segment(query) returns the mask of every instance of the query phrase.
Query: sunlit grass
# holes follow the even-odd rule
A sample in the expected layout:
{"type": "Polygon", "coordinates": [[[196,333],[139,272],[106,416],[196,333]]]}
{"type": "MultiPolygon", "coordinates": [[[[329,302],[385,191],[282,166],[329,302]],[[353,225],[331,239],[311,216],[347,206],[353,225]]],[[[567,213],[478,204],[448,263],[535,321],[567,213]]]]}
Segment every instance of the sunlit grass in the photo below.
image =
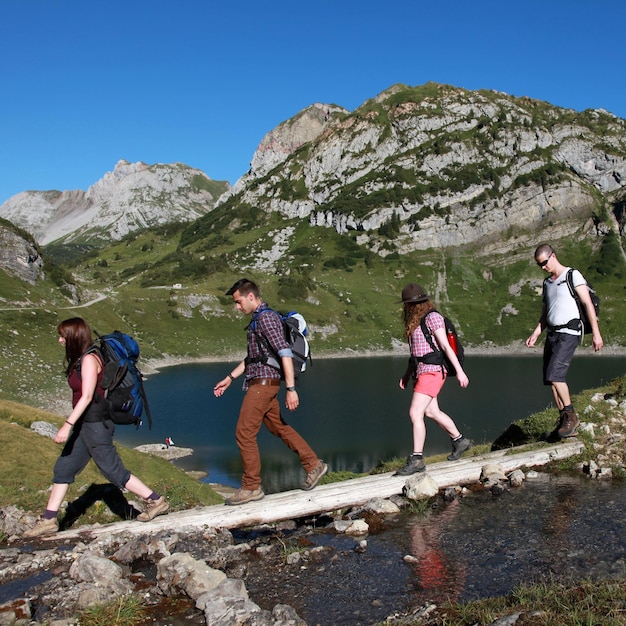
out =
{"type": "MultiPolygon", "coordinates": [[[[63,423],[63,417],[5,400],[0,399],[0,445],[4,453],[0,456],[0,506],[14,505],[22,509],[38,514],[45,506],[48,496],[53,466],[62,449],[49,438],[39,435],[30,429],[30,424],[35,421],[46,421],[58,427],[63,423]]],[[[117,444],[120,455],[128,469],[156,491],[166,495],[173,511],[187,509],[197,505],[209,505],[221,502],[222,498],[207,485],[191,478],[183,471],[164,459],[136,451],[117,444]]],[[[108,484],[91,461],[70,487],[67,498],[68,502],[75,501],[95,486],[108,484]]],[[[99,501],[92,504],[77,520],[77,524],[113,522],[109,509],[99,501]]],[[[127,494],[127,498],[137,500],[133,494],[127,494]]]]}
{"type": "MultiPolygon", "coordinates": [[[[549,581],[520,585],[506,596],[475,601],[464,604],[450,604],[442,607],[440,620],[436,623],[448,626],[463,626],[471,624],[489,624],[501,617],[518,613],[524,613],[523,622],[516,622],[536,626],[623,626],[626,622],[626,581],[593,581],[589,580],[562,582],[553,580],[549,581]]],[[[419,626],[420,621],[414,621],[413,626],[419,626]]]]}

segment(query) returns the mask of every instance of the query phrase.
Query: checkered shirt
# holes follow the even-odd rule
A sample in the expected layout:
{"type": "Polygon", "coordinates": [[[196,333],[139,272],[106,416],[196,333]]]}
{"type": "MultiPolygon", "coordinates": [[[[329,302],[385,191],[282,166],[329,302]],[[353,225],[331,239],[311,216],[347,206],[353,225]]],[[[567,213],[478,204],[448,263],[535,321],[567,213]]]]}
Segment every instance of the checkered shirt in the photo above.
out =
{"type": "MultiPolygon", "coordinates": [[[[409,343],[412,356],[420,357],[433,352],[421,329],[421,324],[418,324],[409,337],[409,343]]],[[[439,312],[435,311],[427,314],[426,321],[426,326],[431,332],[434,345],[439,348],[434,332],[440,328],[445,328],[445,324],[443,316],[439,312]]],[[[441,366],[422,363],[420,361],[417,372],[418,374],[426,372],[441,372],[441,366]]]]}
{"type": "MultiPolygon", "coordinates": [[[[283,323],[278,313],[269,308],[264,301],[252,315],[252,319],[247,330],[247,357],[254,358],[265,354],[273,356],[277,353],[279,364],[282,356],[292,356],[292,352],[285,338],[283,323]],[[275,354],[270,353],[261,336],[267,340],[275,354]]],[[[262,363],[247,363],[245,373],[244,390],[248,389],[249,381],[256,378],[268,378],[281,379],[281,371],[262,363]]]]}

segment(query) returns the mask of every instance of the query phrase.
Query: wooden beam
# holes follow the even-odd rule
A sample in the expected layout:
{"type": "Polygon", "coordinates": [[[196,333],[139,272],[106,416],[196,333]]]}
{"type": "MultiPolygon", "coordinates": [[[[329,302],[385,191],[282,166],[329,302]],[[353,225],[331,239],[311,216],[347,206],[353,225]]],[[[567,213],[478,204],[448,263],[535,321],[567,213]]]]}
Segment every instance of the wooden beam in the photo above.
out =
{"type": "MultiPolygon", "coordinates": [[[[176,512],[161,516],[147,523],[132,521],[119,522],[105,525],[85,526],[57,533],[46,539],[84,538],[116,533],[136,534],[153,533],[158,531],[210,527],[236,528],[318,515],[328,512],[361,505],[374,498],[387,498],[401,493],[407,478],[386,473],[318,486],[312,491],[295,490],[268,495],[262,500],[236,506],[229,506],[222,504],[176,512]]],[[[540,466],[581,453],[584,443],[574,439],[553,445],[533,449],[532,445],[465,457],[457,461],[436,463],[427,465],[427,472],[436,482],[440,489],[449,486],[473,484],[479,482],[482,469],[487,463],[499,463],[505,473],[524,467],[528,468],[540,466]]]]}

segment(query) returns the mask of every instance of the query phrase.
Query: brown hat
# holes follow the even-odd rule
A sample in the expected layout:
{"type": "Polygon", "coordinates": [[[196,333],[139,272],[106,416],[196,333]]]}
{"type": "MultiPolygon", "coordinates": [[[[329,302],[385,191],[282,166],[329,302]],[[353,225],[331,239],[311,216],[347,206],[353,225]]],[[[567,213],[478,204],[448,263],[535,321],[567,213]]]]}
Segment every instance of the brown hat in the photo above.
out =
{"type": "Polygon", "coordinates": [[[402,291],[402,303],[417,303],[424,302],[429,300],[429,296],[425,292],[422,286],[412,283],[407,285],[406,285],[402,291]]]}

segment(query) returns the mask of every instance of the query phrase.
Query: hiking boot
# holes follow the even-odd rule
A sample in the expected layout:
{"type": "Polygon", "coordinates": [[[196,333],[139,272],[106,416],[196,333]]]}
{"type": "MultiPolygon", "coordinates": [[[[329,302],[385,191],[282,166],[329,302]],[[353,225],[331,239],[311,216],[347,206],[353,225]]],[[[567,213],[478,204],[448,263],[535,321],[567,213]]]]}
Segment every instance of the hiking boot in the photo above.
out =
{"type": "Polygon", "coordinates": [[[318,464],[312,471],[308,472],[305,480],[302,486],[302,490],[311,490],[316,487],[322,477],[328,472],[328,465],[321,460],[320,459],[318,464]]]}
{"type": "Polygon", "coordinates": [[[472,441],[465,437],[461,437],[458,441],[452,441],[452,453],[446,458],[450,461],[454,461],[459,459],[464,452],[470,449],[473,445],[472,441]]]}
{"type": "Polygon", "coordinates": [[[424,462],[422,458],[412,454],[407,457],[406,464],[395,472],[394,476],[407,476],[419,472],[425,471],[426,467],[424,462]]]}
{"type": "Polygon", "coordinates": [[[58,518],[46,519],[39,517],[33,527],[23,533],[23,537],[28,538],[33,538],[50,535],[58,532],[59,528],[58,518]]]}
{"type": "Polygon", "coordinates": [[[244,504],[248,502],[260,500],[264,498],[264,493],[261,488],[250,490],[240,488],[229,498],[225,500],[225,505],[239,505],[244,504]]]}
{"type": "Polygon", "coordinates": [[[568,409],[563,409],[561,412],[561,422],[557,432],[559,438],[565,438],[577,435],[577,430],[580,425],[580,421],[573,408],[568,409]]]}
{"type": "Polygon", "coordinates": [[[157,500],[148,499],[144,500],[145,506],[145,511],[137,516],[137,521],[143,522],[147,522],[164,513],[169,509],[169,504],[163,495],[157,500]]]}

